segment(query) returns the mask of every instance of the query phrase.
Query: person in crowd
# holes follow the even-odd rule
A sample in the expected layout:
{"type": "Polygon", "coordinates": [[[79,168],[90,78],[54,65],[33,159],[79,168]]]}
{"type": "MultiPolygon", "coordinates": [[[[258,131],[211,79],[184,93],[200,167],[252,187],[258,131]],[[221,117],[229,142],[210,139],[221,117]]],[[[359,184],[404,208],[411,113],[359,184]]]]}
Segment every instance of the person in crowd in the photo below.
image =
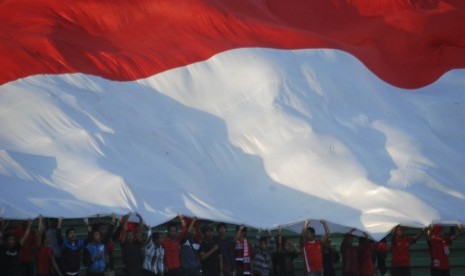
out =
{"type": "Polygon", "coordinates": [[[0,247],[0,275],[21,275],[21,266],[19,257],[22,249],[27,240],[30,236],[32,225],[32,220],[28,220],[22,236],[18,239],[11,233],[3,233],[3,241],[0,247]]]}
{"type": "Polygon", "coordinates": [[[340,246],[340,250],[342,259],[342,276],[359,276],[358,247],[353,245],[353,233],[356,229],[353,228],[347,233],[344,236],[340,246]]]}
{"type": "Polygon", "coordinates": [[[161,234],[156,232],[151,234],[148,238],[147,244],[145,248],[145,257],[143,267],[144,271],[144,275],[149,276],[160,276],[164,275],[164,249],[162,245],[163,240],[161,234]]]}
{"type": "Polygon", "coordinates": [[[213,229],[210,225],[206,225],[202,227],[202,232],[203,238],[199,250],[199,256],[201,261],[202,275],[205,276],[217,276],[221,274],[221,261],[220,248],[217,242],[217,239],[214,239],[213,234],[213,229]]]}
{"type": "Polygon", "coordinates": [[[323,243],[330,237],[330,232],[326,222],[327,221],[321,220],[320,221],[324,228],[325,234],[318,240],[315,239],[315,229],[309,226],[310,220],[305,220],[301,234],[302,249],[304,261],[304,276],[323,276],[323,267],[322,252],[321,243],[323,243]]]}
{"type": "MultiPolygon", "coordinates": [[[[86,245],[89,238],[89,233],[85,239],[78,239],[75,228],[68,228],[65,233],[65,238],[64,240],[61,234],[62,218],[58,219],[57,232],[58,230],[57,238],[59,238],[58,242],[62,248],[61,252],[62,254],[62,265],[63,275],[75,276],[78,275],[80,270],[82,257],[82,251],[86,245]]],[[[87,227],[89,232],[91,231],[87,217],[82,220],[87,227]]]]}
{"type": "Polygon", "coordinates": [[[364,237],[360,237],[359,240],[358,256],[359,264],[359,275],[362,276],[373,276],[375,273],[375,267],[373,261],[374,248],[374,244],[372,240],[369,239],[367,234],[365,233],[364,232],[364,237]]]}
{"type": "Polygon", "coordinates": [[[126,275],[131,276],[139,276],[143,274],[142,266],[144,260],[141,248],[141,236],[143,221],[141,215],[137,214],[139,218],[139,222],[137,226],[136,225],[136,230],[128,229],[127,225],[129,220],[129,215],[123,218],[124,223],[122,229],[120,243],[121,241],[122,259],[126,275]]]}
{"type": "Polygon", "coordinates": [[[235,244],[235,257],[236,255],[235,261],[236,265],[235,266],[236,275],[238,276],[247,275],[251,275],[251,269],[252,247],[246,238],[247,234],[247,228],[243,225],[236,227],[235,244]]]}
{"type": "Polygon", "coordinates": [[[181,265],[182,271],[182,276],[201,276],[201,270],[198,253],[199,247],[200,245],[195,241],[196,233],[196,226],[195,228],[196,219],[194,218],[189,225],[186,236],[181,243],[180,256],[181,265]]]}
{"type": "Polygon", "coordinates": [[[93,229],[90,234],[91,239],[89,243],[85,246],[83,256],[83,262],[87,269],[87,273],[86,271],[87,276],[103,276],[105,271],[106,264],[108,260],[108,255],[107,257],[105,246],[102,241],[100,232],[96,229],[93,229]]]}
{"type": "Polygon", "coordinates": [[[295,270],[293,260],[299,255],[300,251],[298,247],[292,244],[289,240],[282,236],[282,232],[279,227],[276,240],[276,251],[273,255],[273,271],[275,276],[295,276],[295,270]]]}
{"type": "Polygon", "coordinates": [[[47,235],[46,236],[44,220],[42,216],[39,216],[39,223],[37,235],[37,248],[36,252],[37,264],[37,276],[49,276],[55,274],[61,276],[62,274],[55,259],[54,254],[53,248],[50,246],[50,242],[47,235]]]}
{"type": "Polygon", "coordinates": [[[416,236],[408,236],[404,234],[404,228],[398,224],[393,230],[391,244],[391,276],[411,276],[410,259],[410,246],[416,242],[425,231],[423,228],[422,231],[418,232],[416,236]]]}
{"type": "Polygon", "coordinates": [[[376,260],[378,270],[381,276],[383,276],[387,273],[386,262],[388,248],[387,247],[386,239],[384,238],[374,244],[374,257],[376,260]]]}
{"type": "Polygon", "coordinates": [[[447,236],[444,234],[444,230],[443,226],[435,225],[428,230],[427,235],[427,241],[431,257],[431,276],[450,276],[450,269],[448,257],[449,255],[449,247],[452,243],[460,234],[463,226],[459,224],[456,232],[452,234],[447,236]]]}
{"type": "Polygon", "coordinates": [[[181,232],[178,236],[178,229],[176,223],[169,223],[167,227],[167,236],[163,238],[163,245],[165,252],[164,263],[167,276],[181,276],[181,264],[179,256],[180,252],[180,244],[187,232],[186,222],[181,214],[178,214],[178,217],[181,223],[181,232]]]}
{"type": "MultiPolygon", "coordinates": [[[[36,235],[33,229],[31,229],[21,250],[19,254],[19,259],[21,270],[20,276],[33,276],[34,272],[34,258],[36,247],[36,235]]],[[[17,227],[13,229],[12,233],[15,237],[16,240],[20,240],[23,236],[27,229],[28,221],[19,221],[17,227]]]]}
{"type": "MultiPolygon", "coordinates": [[[[48,222],[50,222],[46,226],[45,234],[48,241],[53,251],[53,254],[55,261],[58,265],[58,270],[56,270],[52,265],[51,269],[52,267],[51,275],[60,275],[62,270],[61,269],[61,247],[58,242],[60,238],[57,236],[58,232],[57,229],[58,223],[58,219],[56,218],[49,218],[48,222]]],[[[44,226],[46,221],[48,220],[44,220],[44,226]]]]}
{"type": "Polygon", "coordinates": [[[93,230],[97,230],[100,234],[103,245],[104,243],[107,262],[105,268],[105,273],[108,275],[114,275],[114,262],[113,253],[115,248],[114,246],[113,237],[115,229],[116,217],[114,213],[112,213],[111,220],[109,224],[102,221],[99,215],[97,215],[97,218],[92,228],[93,230]]]}
{"type": "Polygon", "coordinates": [[[273,268],[272,260],[272,256],[268,249],[269,248],[268,244],[268,240],[267,237],[260,237],[258,251],[254,254],[253,263],[253,274],[257,276],[268,276],[272,274],[272,266],[273,268]]]}
{"type": "Polygon", "coordinates": [[[322,243],[322,247],[323,269],[323,275],[326,276],[335,276],[335,267],[340,257],[338,252],[337,252],[332,244],[330,239],[327,239],[326,241],[322,243]]]}
{"type": "Polygon", "coordinates": [[[220,263],[220,269],[224,276],[232,276],[235,271],[235,264],[234,245],[233,241],[226,237],[227,228],[225,223],[219,223],[216,228],[218,235],[216,238],[216,241],[219,247],[220,263]]]}

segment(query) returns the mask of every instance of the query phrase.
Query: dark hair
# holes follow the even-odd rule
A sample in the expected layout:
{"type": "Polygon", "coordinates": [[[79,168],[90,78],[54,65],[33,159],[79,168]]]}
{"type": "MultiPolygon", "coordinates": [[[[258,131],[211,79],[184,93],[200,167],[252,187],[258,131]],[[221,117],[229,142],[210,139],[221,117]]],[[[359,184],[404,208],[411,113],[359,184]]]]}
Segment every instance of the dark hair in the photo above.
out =
{"type": "MultiPolygon", "coordinates": [[[[242,232],[242,233],[246,234],[247,232],[247,227],[243,227],[242,232]]],[[[236,228],[236,232],[240,230],[241,226],[237,225],[239,226],[236,226],[235,230],[236,228]]]]}
{"type": "Polygon", "coordinates": [[[260,244],[262,242],[268,242],[268,241],[267,237],[260,237],[259,240],[260,244]]]}
{"type": "Polygon", "coordinates": [[[160,238],[161,234],[157,232],[153,232],[151,236],[152,241],[154,241],[160,238]]]}
{"type": "Polygon", "coordinates": [[[167,230],[171,229],[169,228],[173,228],[177,229],[177,224],[173,222],[169,223],[167,226],[167,230]]]}
{"type": "Polygon", "coordinates": [[[71,227],[72,228],[68,228],[65,233],[66,235],[67,237],[71,231],[76,231],[75,228],[71,227]]]}
{"type": "Polygon", "coordinates": [[[307,227],[307,231],[308,231],[313,235],[315,235],[315,229],[312,227],[307,227]]]}
{"type": "Polygon", "coordinates": [[[227,229],[227,227],[225,223],[221,222],[222,223],[219,223],[216,227],[217,232],[219,232],[219,230],[221,227],[225,227],[223,228],[227,229]]]}
{"type": "Polygon", "coordinates": [[[204,236],[205,235],[207,235],[205,234],[209,231],[212,231],[212,227],[208,225],[204,225],[203,227],[202,225],[201,232],[204,236]]]}

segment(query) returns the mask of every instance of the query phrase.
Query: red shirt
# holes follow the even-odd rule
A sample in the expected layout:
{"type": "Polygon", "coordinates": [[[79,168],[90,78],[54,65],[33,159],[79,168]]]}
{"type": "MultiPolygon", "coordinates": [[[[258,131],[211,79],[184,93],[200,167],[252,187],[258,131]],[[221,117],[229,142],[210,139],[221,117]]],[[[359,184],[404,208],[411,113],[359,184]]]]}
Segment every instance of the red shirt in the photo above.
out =
{"type": "MultiPolygon", "coordinates": [[[[31,229],[28,236],[25,241],[19,254],[19,261],[22,263],[31,263],[33,262],[34,248],[36,244],[36,240],[35,235],[32,229],[31,229]]],[[[26,231],[27,230],[20,226],[15,228],[12,232],[12,233],[18,243],[20,241],[26,231]]]]}
{"type": "Polygon", "coordinates": [[[53,257],[53,250],[51,247],[41,246],[39,247],[38,247],[36,252],[37,260],[37,274],[40,275],[50,275],[50,266],[51,260],[53,257]]]}
{"type": "Polygon", "coordinates": [[[452,240],[449,238],[443,238],[435,236],[429,238],[428,243],[430,251],[431,257],[431,269],[439,269],[444,270],[449,269],[449,262],[448,258],[449,252],[449,248],[448,246],[452,244],[452,240]]]}
{"type": "Polygon", "coordinates": [[[360,276],[370,276],[374,275],[375,271],[375,268],[373,262],[372,254],[373,250],[373,246],[370,243],[366,242],[360,246],[359,249],[359,258],[360,264],[359,268],[360,276]]]}
{"type": "Polygon", "coordinates": [[[392,266],[399,267],[409,267],[410,265],[409,250],[411,244],[415,243],[415,239],[412,237],[395,237],[392,242],[392,247],[391,251],[392,257],[391,262],[392,266]]]}
{"type": "Polygon", "coordinates": [[[180,250],[180,243],[183,238],[184,238],[186,231],[187,233],[187,228],[183,227],[180,235],[175,238],[177,239],[172,240],[167,237],[164,237],[162,243],[165,251],[164,258],[164,262],[167,269],[168,270],[176,269],[181,267],[181,264],[179,256],[180,250]]]}
{"type": "Polygon", "coordinates": [[[359,265],[358,260],[358,256],[357,252],[358,248],[353,246],[348,237],[344,237],[343,242],[342,242],[340,247],[342,258],[342,270],[344,275],[358,275],[358,267],[359,265]]]}
{"type": "Polygon", "coordinates": [[[304,269],[304,273],[311,272],[323,272],[322,259],[321,246],[319,240],[315,240],[311,242],[309,241],[305,241],[303,247],[304,269]]]}

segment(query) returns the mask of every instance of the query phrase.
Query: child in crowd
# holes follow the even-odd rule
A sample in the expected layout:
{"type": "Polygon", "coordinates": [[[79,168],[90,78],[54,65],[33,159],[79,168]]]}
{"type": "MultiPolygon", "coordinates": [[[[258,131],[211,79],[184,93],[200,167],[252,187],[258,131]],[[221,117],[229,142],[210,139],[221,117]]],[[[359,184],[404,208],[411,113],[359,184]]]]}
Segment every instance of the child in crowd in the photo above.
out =
{"type": "Polygon", "coordinates": [[[272,258],[271,254],[268,250],[268,241],[266,237],[260,237],[258,250],[255,254],[253,260],[253,267],[254,275],[259,276],[267,276],[271,275],[272,271],[272,258]]]}
{"type": "Polygon", "coordinates": [[[56,274],[60,276],[62,275],[54,256],[54,252],[50,244],[48,237],[45,232],[44,220],[42,216],[39,216],[39,223],[37,237],[37,249],[36,253],[37,267],[37,276],[48,276],[52,275],[52,273],[56,274]]]}
{"type": "Polygon", "coordinates": [[[251,275],[251,268],[252,248],[246,237],[247,235],[247,229],[244,225],[236,227],[235,245],[236,267],[236,275],[238,276],[247,275],[251,275]]]}
{"type": "Polygon", "coordinates": [[[31,232],[32,220],[28,220],[26,224],[25,230],[22,236],[18,241],[13,234],[9,233],[3,233],[3,242],[0,246],[0,275],[21,275],[21,263],[20,265],[19,255],[23,247],[31,232]]]}
{"type": "Polygon", "coordinates": [[[181,264],[179,256],[180,252],[179,250],[180,244],[187,232],[187,229],[185,221],[182,215],[180,213],[178,216],[182,226],[181,234],[178,235],[177,230],[177,224],[173,223],[168,224],[167,229],[167,236],[163,238],[163,245],[165,252],[164,262],[167,276],[181,276],[181,264]]]}
{"type": "Polygon", "coordinates": [[[232,276],[235,271],[235,259],[234,250],[235,246],[234,242],[226,237],[227,228],[225,223],[219,223],[216,229],[218,233],[218,237],[216,237],[216,241],[219,247],[219,253],[221,258],[220,267],[221,271],[224,276],[232,276]]]}
{"type": "Polygon", "coordinates": [[[375,242],[374,248],[374,252],[378,270],[381,276],[384,276],[387,272],[386,264],[387,252],[388,251],[387,246],[386,239],[384,238],[376,243],[375,242]]]}
{"type": "Polygon", "coordinates": [[[293,246],[289,240],[282,236],[281,228],[278,230],[276,241],[277,245],[277,250],[273,256],[273,270],[275,276],[295,276],[295,271],[293,262],[295,258],[299,255],[300,251],[297,246],[293,246]]]}
{"type": "Polygon", "coordinates": [[[196,226],[195,228],[196,219],[194,218],[189,225],[185,239],[181,242],[180,257],[182,272],[182,276],[201,276],[200,269],[200,265],[198,255],[199,244],[195,242],[196,232],[196,226]]]}
{"type": "Polygon", "coordinates": [[[462,224],[457,226],[458,231],[451,235],[447,236],[444,233],[444,228],[439,225],[434,225],[427,233],[427,240],[431,257],[431,276],[449,276],[450,274],[449,259],[448,261],[449,251],[449,247],[452,243],[459,235],[462,229],[462,224]]]}
{"type": "Polygon", "coordinates": [[[362,276],[373,276],[375,273],[375,269],[373,261],[374,246],[373,241],[369,239],[367,234],[364,233],[365,237],[360,237],[359,240],[358,256],[359,264],[359,275],[362,276]]]}
{"type": "Polygon", "coordinates": [[[323,275],[326,276],[335,276],[335,266],[339,260],[339,254],[332,245],[331,241],[332,240],[328,239],[326,241],[322,243],[322,247],[323,267],[323,275]]]}
{"type": "Polygon", "coordinates": [[[404,235],[404,228],[399,225],[393,229],[391,245],[391,276],[411,276],[410,259],[410,246],[415,243],[425,230],[426,229],[422,229],[417,235],[413,237],[404,235]]]}
{"type": "Polygon", "coordinates": [[[145,258],[143,266],[144,271],[144,275],[149,276],[164,276],[164,249],[162,245],[162,236],[158,233],[153,233],[149,235],[147,244],[145,248],[145,258]]]}
{"type": "MultiPolygon", "coordinates": [[[[65,233],[65,240],[61,235],[62,218],[61,217],[58,221],[57,229],[59,238],[58,242],[62,247],[62,263],[63,275],[68,275],[72,276],[79,275],[81,265],[81,261],[82,251],[86,245],[89,235],[87,236],[86,240],[77,238],[76,232],[75,228],[68,228],[65,233]]],[[[88,219],[83,219],[83,221],[87,227],[89,231],[91,230],[88,223],[88,219]]]]}
{"type": "Polygon", "coordinates": [[[221,258],[219,248],[217,241],[213,236],[213,229],[210,225],[202,226],[202,232],[203,238],[199,250],[199,256],[201,261],[202,275],[205,276],[217,276],[221,274],[221,258]]]}
{"type": "Polygon", "coordinates": [[[357,252],[359,247],[353,246],[353,237],[352,233],[356,230],[352,229],[347,233],[345,234],[342,242],[340,246],[340,250],[342,258],[342,276],[359,276],[359,267],[358,256],[357,252]]]}
{"type": "MultiPolygon", "coordinates": [[[[21,276],[33,276],[34,272],[33,266],[34,258],[36,247],[36,237],[33,229],[31,229],[22,247],[18,257],[20,264],[21,276]]],[[[16,240],[20,240],[24,236],[28,223],[27,221],[19,221],[17,227],[13,229],[12,233],[15,237],[16,240]]]]}
{"type": "Polygon", "coordinates": [[[129,215],[123,218],[124,223],[122,229],[121,241],[122,257],[126,272],[128,276],[138,276],[143,274],[142,267],[144,259],[142,254],[141,247],[141,226],[144,224],[141,216],[137,214],[139,218],[139,223],[136,230],[127,229],[129,215]]]}
{"type": "Polygon", "coordinates": [[[106,253],[105,246],[101,240],[101,234],[97,229],[92,230],[90,235],[91,239],[89,243],[85,246],[84,251],[83,257],[84,261],[83,262],[87,267],[87,276],[103,276],[108,258],[106,253]]]}
{"type": "Polygon", "coordinates": [[[320,221],[324,228],[325,234],[318,240],[315,239],[315,229],[309,226],[309,219],[304,222],[303,228],[301,234],[302,245],[303,249],[304,267],[304,276],[323,276],[323,267],[322,252],[321,243],[323,243],[329,238],[330,234],[329,228],[324,220],[320,220],[320,221]]]}

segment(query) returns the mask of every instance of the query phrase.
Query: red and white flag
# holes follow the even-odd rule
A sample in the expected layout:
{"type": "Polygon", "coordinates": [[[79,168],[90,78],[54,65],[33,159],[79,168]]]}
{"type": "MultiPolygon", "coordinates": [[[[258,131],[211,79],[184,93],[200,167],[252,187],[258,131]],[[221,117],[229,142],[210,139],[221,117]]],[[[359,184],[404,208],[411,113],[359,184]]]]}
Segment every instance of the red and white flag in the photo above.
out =
{"type": "Polygon", "coordinates": [[[153,226],[182,213],[208,219],[240,223],[266,228],[295,223],[307,218],[322,218],[342,226],[359,228],[379,238],[397,224],[424,226],[434,222],[451,223],[464,222],[465,178],[465,50],[465,3],[460,0],[415,1],[319,0],[238,0],[90,1],[0,1],[0,135],[0,218],[24,218],[39,215],[73,217],[110,213],[138,212],[153,226]]]}

